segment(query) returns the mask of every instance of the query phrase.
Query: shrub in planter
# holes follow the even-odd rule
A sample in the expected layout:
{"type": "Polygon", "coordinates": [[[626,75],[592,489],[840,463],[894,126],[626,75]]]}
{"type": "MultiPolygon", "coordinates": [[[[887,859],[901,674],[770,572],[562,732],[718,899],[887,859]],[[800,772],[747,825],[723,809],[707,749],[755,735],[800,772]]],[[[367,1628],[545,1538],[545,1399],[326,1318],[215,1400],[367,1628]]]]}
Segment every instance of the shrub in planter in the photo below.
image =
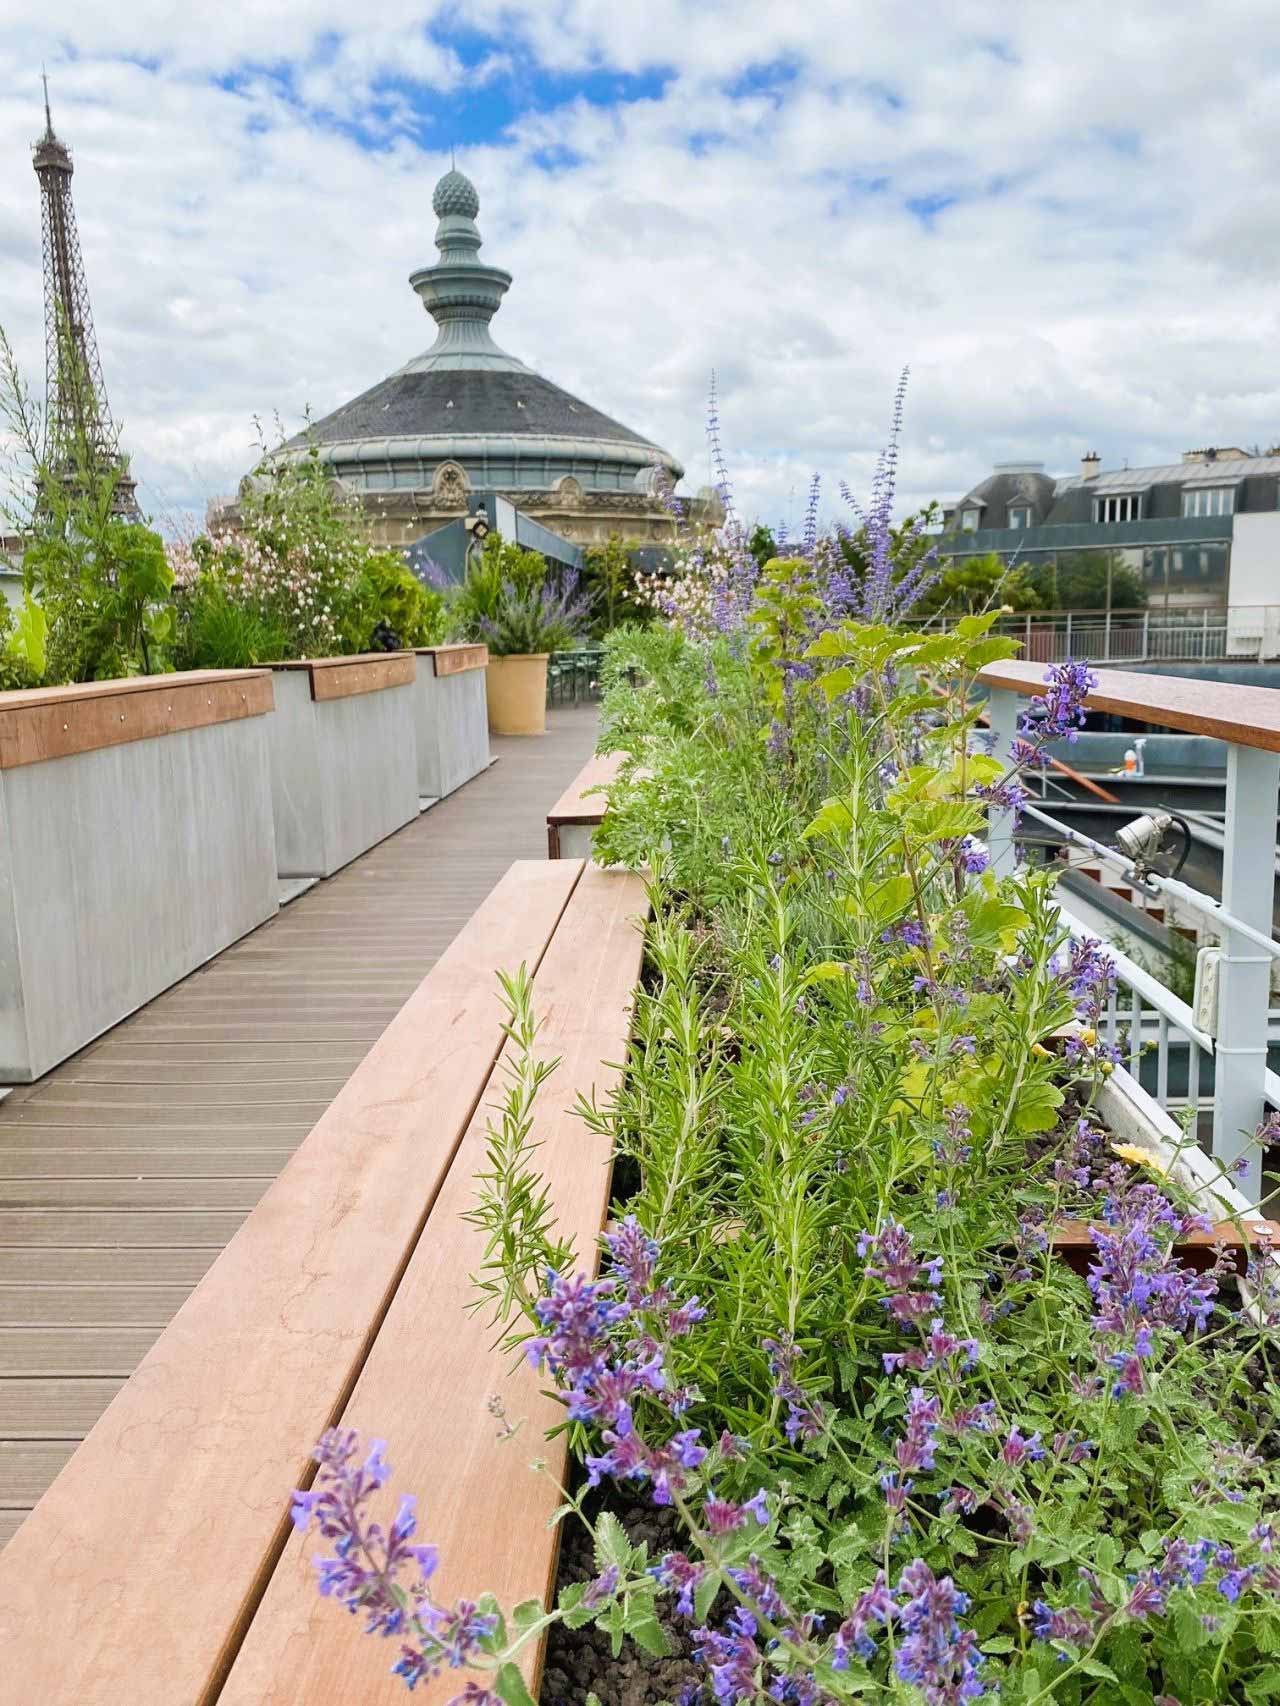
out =
{"type": "Polygon", "coordinates": [[[396,649],[439,642],[444,632],[444,597],[416,580],[399,553],[373,546],[361,510],[331,479],[315,452],[288,462],[264,450],[263,460],[242,493],[236,525],[170,551],[176,574],[177,658],[183,668],[244,666],[263,662],[396,649]]]}
{"type": "Polygon", "coordinates": [[[589,601],[579,593],[574,571],[553,572],[538,554],[509,545],[496,535],[489,535],[481,561],[472,567],[465,582],[451,593],[448,611],[451,632],[459,639],[486,643],[490,658],[486,678],[490,727],[493,733],[519,735],[545,732],[547,660],[552,652],[572,645],[582,634],[589,601]]]}
{"type": "MultiPolygon", "coordinates": [[[[386,1465],[357,1470],[352,1441],[326,1440],[320,1480],[296,1511],[339,1543],[329,1580],[378,1627],[407,1616],[399,1673],[412,1685],[458,1656],[487,1675],[467,1699],[526,1701],[512,1654],[550,1621],[665,1654],[674,1627],[688,1663],[689,1701],[822,1703],[848,1700],[1162,1703],[1273,1699],[1280,1628],[1277,1293],[1267,1255],[1252,1266],[1253,1309],[1223,1265],[1203,1274],[1181,1264],[1172,1244],[1203,1219],[1168,1176],[1111,1147],[1090,1106],[1114,1054],[1098,1035],[1114,974],[1095,943],[1066,941],[1046,867],[995,880],[980,839],[987,804],[1017,808],[1043,742],[1074,733],[1089,672],[1072,664],[1051,671],[1011,754],[981,751],[970,687],[975,670],[1012,649],[977,615],[938,637],[905,626],[889,542],[887,480],[863,575],[815,537],[804,555],[759,566],[731,539],[688,633],[627,633],[612,642],[605,740],[628,756],[598,840],[599,858],[652,867],[654,917],[628,1072],[615,1096],[581,1115],[613,1139],[623,1186],[597,1280],[590,1252],[562,1248],[536,1173],[536,1069],[521,1070],[495,1133],[476,1215],[492,1236],[482,1286],[509,1334],[559,1388],[600,1513],[571,1487],[566,1512],[594,1530],[595,1574],[563,1585],[557,1608],[446,1607],[391,1592],[404,1560],[367,1541],[367,1502],[386,1465]],[[608,1500],[612,1485],[638,1490],[675,1515],[684,1538],[655,1554],[629,1540],[608,1500]],[[1087,1278],[1051,1253],[1053,1224],[1069,1216],[1095,1225],[1087,1278]]],[[[524,993],[512,985],[512,1034],[527,1058],[536,1048],[524,993]]]]}

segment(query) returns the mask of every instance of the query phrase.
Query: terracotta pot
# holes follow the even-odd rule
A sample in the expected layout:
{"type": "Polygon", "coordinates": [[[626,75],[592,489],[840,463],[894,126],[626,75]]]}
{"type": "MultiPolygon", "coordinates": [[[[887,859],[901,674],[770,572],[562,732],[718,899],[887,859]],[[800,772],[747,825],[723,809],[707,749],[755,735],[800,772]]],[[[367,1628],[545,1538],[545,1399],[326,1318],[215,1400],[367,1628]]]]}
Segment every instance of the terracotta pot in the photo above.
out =
{"type": "Polygon", "coordinates": [[[545,733],[548,654],[521,654],[501,657],[490,656],[486,674],[486,692],[490,733],[500,735],[537,735],[545,733]]]}

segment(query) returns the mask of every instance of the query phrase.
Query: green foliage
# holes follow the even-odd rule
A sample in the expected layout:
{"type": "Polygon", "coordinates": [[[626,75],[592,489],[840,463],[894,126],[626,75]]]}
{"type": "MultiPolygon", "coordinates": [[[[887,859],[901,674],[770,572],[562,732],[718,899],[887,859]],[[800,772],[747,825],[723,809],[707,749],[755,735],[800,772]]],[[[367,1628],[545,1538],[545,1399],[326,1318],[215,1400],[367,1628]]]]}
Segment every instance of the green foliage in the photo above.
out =
{"type": "MultiPolygon", "coordinates": [[[[607,648],[603,746],[625,755],[594,857],[651,871],[652,917],[627,1069],[617,1088],[579,1111],[619,1156],[625,1198],[614,1205],[661,1243],[660,1279],[674,1304],[695,1295],[708,1310],[703,1325],[662,1342],[667,1387],[693,1394],[678,1420],[642,1393],[633,1419],[645,1440],[690,1427],[709,1443],[731,1433],[735,1456],[711,1457],[676,1501],[712,1577],[701,1617],[732,1566],[754,1553],[786,1602],[839,1622],[882,1569],[892,1581],[916,1557],[968,1595],[987,1682],[1004,1700],[1085,1706],[1113,1700],[1252,1701],[1280,1697],[1280,1580],[1233,1606],[1211,1580],[1168,1590],[1168,1612],[1139,1619],[1126,1611],[1134,1575],[1161,1565],[1171,1539],[1208,1540],[1264,1567],[1250,1531],[1280,1503],[1274,1329],[1259,1333],[1226,1290],[1206,1332],[1156,1326],[1142,1392],[1118,1397],[1089,1286],[1047,1247],[1046,1227],[1158,1186],[1180,1211],[1187,1193],[1175,1179],[1125,1171],[1089,1113],[1110,1063],[1091,1032],[1064,1056],[1053,1041],[1076,1012],[1050,868],[1029,866],[998,880],[971,856],[986,819],[981,793],[1006,773],[975,741],[974,673],[1017,647],[993,632],[997,613],[965,616],[946,636],[851,623],[822,633],[817,584],[804,562],[767,560],[743,644],[738,637],[695,645],[669,629],[619,631],[607,648]],[[890,1314],[858,1238],[893,1221],[909,1230],[920,1258],[941,1262],[931,1314],[977,1350],[971,1370],[945,1360],[886,1370],[924,1334],[890,1314]],[[896,1474],[910,1392],[916,1387],[940,1405],[935,1464],[914,1465],[901,1519],[887,1512],[882,1478],[896,1474]],[[698,1514],[711,1484],[722,1499],[769,1489],[769,1525],[709,1541],[698,1514]],[[820,1417],[811,1439],[789,1436],[767,1341],[796,1343],[796,1378],[820,1417]],[[1029,1609],[1039,1599],[1094,1618],[1088,1641],[1035,1640],[1029,1609]],[[1043,1438],[1046,1455],[1011,1462],[1000,1449],[1013,1429],[1043,1438]],[[962,1425],[964,1405],[990,1405],[986,1425],[962,1425]]],[[[492,1251],[509,1220],[518,1257],[500,1269],[520,1289],[554,1238],[527,1139],[509,1169],[520,1181],[510,1216],[489,1196],[492,1251]]],[[[652,1636],[635,1596],[649,1564],[607,1514],[597,1523],[598,1567],[618,1566],[616,1593],[594,1615],[615,1645],[652,1636]]],[[[875,1656],[839,1672],[807,1655],[830,1698],[897,1694],[884,1633],[875,1656]]],[[[559,1613],[574,1624],[590,1617],[581,1584],[566,1590],[559,1613]]],[[[535,1331],[523,1302],[513,1315],[517,1339],[535,1331]]]]}
{"type": "Polygon", "coordinates": [[[1110,558],[1110,605],[1114,610],[1144,608],[1147,603],[1147,593],[1140,574],[1120,561],[1117,554],[1102,550],[1061,552],[1055,557],[1029,565],[1026,577],[1042,608],[1058,610],[1103,610],[1108,604],[1108,574],[1110,558]]]}
{"type": "Polygon", "coordinates": [[[0,690],[8,691],[38,686],[44,679],[47,665],[46,652],[47,620],[43,612],[28,595],[22,607],[15,612],[6,599],[0,598],[0,690]]]}
{"type": "Polygon", "coordinates": [[[444,636],[444,596],[421,585],[398,552],[373,546],[361,508],[331,478],[316,446],[285,454],[261,440],[259,465],[241,492],[235,525],[196,540],[187,557],[187,572],[176,596],[178,662],[184,668],[245,666],[274,660],[388,650],[438,643],[444,636]]]}
{"type": "Polygon", "coordinates": [[[364,564],[342,623],[343,650],[355,652],[402,649],[439,644],[443,640],[446,627],[444,595],[437,589],[423,585],[398,552],[387,550],[372,554],[364,564]]]}
{"type": "Polygon", "coordinates": [[[464,581],[447,592],[447,623],[451,637],[465,641],[483,641],[490,626],[498,620],[508,597],[523,598],[540,591],[547,578],[547,565],[541,555],[504,540],[500,534],[492,531],[485,539],[482,552],[469,565],[464,581]]]}
{"type": "Polygon", "coordinates": [[[176,588],[175,602],[178,615],[175,660],[178,669],[244,668],[289,657],[291,640],[287,628],[259,604],[238,598],[226,578],[215,573],[205,573],[189,588],[176,588]]]}
{"type": "Polygon", "coordinates": [[[1022,564],[1007,565],[995,552],[982,555],[949,559],[942,565],[938,578],[926,592],[917,607],[922,616],[936,613],[961,614],[1003,607],[1020,612],[1042,608],[1042,599],[1036,588],[1035,571],[1022,564]]]}
{"type": "Polygon", "coordinates": [[[773,531],[762,524],[756,524],[747,541],[747,548],[759,568],[763,569],[766,564],[778,555],[777,547],[773,531]]]}
{"type": "Polygon", "coordinates": [[[590,603],[588,631],[593,638],[603,638],[616,627],[624,623],[638,624],[648,619],[652,612],[637,599],[636,574],[630,552],[617,535],[611,535],[604,546],[588,549],[584,554],[582,588],[590,603]]]}
{"type": "Polygon", "coordinates": [[[168,594],[173,580],[160,537],[145,525],[121,518],[114,509],[119,465],[103,457],[82,431],[47,450],[40,419],[25,387],[8,341],[0,330],[0,415],[17,458],[11,474],[12,495],[4,510],[8,525],[26,541],[22,561],[26,606],[5,669],[27,680],[42,674],[51,684],[167,670],[175,627],[168,594]]]}
{"type": "Polygon", "coordinates": [[[46,669],[49,682],[83,681],[156,672],[168,667],[175,624],[168,596],[173,578],[160,536],[145,526],[118,518],[110,512],[114,476],[95,476],[87,463],[74,485],[50,487],[51,495],[23,557],[24,586],[29,597],[37,601],[46,618],[46,669]]]}

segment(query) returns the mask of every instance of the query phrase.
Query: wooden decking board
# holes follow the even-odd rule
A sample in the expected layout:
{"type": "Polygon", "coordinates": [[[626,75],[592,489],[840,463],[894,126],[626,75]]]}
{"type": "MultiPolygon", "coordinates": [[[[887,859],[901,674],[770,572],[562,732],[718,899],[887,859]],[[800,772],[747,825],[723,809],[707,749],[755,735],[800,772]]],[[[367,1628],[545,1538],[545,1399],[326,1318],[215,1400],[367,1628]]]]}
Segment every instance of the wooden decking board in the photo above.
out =
{"type": "Polygon", "coordinates": [[[118,1178],[106,1177],[0,1179],[0,1209],[103,1209],[192,1210],[225,1209],[249,1211],[256,1203],[271,1180],[270,1176],[215,1178],[207,1177],[118,1178]]]}
{"type": "Polygon", "coordinates": [[[75,1442],[38,1441],[34,1442],[0,1441],[0,1510],[30,1508],[44,1489],[65,1464],[75,1447],[75,1442]]]}
{"type": "MultiPolygon", "coordinates": [[[[71,1110],[63,1110],[64,1117],[57,1120],[27,1120],[20,1131],[5,1132],[5,1137],[27,1149],[36,1145],[46,1150],[61,1149],[81,1150],[87,1146],[105,1151],[133,1149],[260,1148],[271,1150],[287,1146],[291,1150],[307,1135],[310,1125],[273,1125],[262,1129],[250,1128],[228,1129],[210,1122],[203,1126],[172,1126],[152,1125],[118,1128],[100,1128],[91,1133],[71,1117],[71,1110]]],[[[6,1145],[0,1141],[0,1154],[6,1145]]]]}
{"type": "Polygon", "coordinates": [[[150,1327],[0,1327],[0,1405],[5,1381],[16,1376],[38,1378],[57,1377],[128,1377],[162,1331],[162,1325],[150,1327]]]}
{"type": "Polygon", "coordinates": [[[108,1149],[103,1147],[66,1149],[43,1146],[25,1149],[0,1149],[0,1181],[23,1179],[118,1178],[168,1178],[275,1177],[288,1158],[292,1148],[132,1148],[108,1149]]]}
{"type": "Polygon", "coordinates": [[[227,1642],[278,1551],[287,1518],[278,1496],[304,1473],[311,1444],[349,1390],[460,1141],[502,1042],[502,1004],[492,971],[514,950],[536,967],[581,873],[531,859],[510,872],[408,1003],[166,1331],[0,1558],[0,1644],[35,1699],[62,1694],[84,1706],[117,1706],[121,1698],[160,1702],[208,1699],[220,1676],[227,1642]],[[49,1640],[50,1576],[77,1606],[75,1642],[49,1640]],[[180,1620],[159,1615],[162,1603],[183,1607],[180,1620]],[[136,1594],[118,1591],[125,1577],[141,1584],[136,1594]]]}
{"type": "Polygon", "coordinates": [[[155,1284],[63,1286],[0,1285],[0,1327],[75,1329],[80,1328],[122,1327],[136,1329],[163,1329],[191,1290],[192,1283],[171,1285],[155,1284]]]}
{"type": "Polygon", "coordinates": [[[269,1107],[280,1102],[296,1106],[300,1099],[332,1099],[350,1074],[335,1078],[314,1071],[308,1076],[280,1078],[261,1075],[247,1079],[172,1083],[142,1082],[132,1078],[125,1082],[79,1081],[63,1082],[46,1093],[25,1098],[21,1105],[37,1108],[49,1105],[85,1104],[116,1107],[194,1107],[197,1111],[214,1107],[248,1105],[269,1107]]]}
{"type": "Polygon", "coordinates": [[[80,1440],[86,1435],[124,1384],[123,1378],[0,1378],[0,1441],[35,1439],[80,1440]]]}
{"type": "MultiPolygon", "coordinates": [[[[239,1190],[247,1202],[281,1167],[398,1010],[515,858],[543,859],[545,811],[595,747],[595,708],[565,708],[550,713],[548,736],[537,742],[495,741],[495,751],[515,758],[497,765],[217,957],[33,1086],[17,1086],[0,1110],[0,1195],[22,1180],[63,1186],[62,1207],[0,1208],[0,1324],[70,1334],[97,1328],[146,1334],[168,1322],[241,1222],[247,1209],[211,1206],[239,1190]],[[170,1208],[72,1206],[67,1198],[101,1197],[120,1189],[131,1204],[172,1191],[170,1208]]],[[[67,1427],[73,1396],[86,1417],[88,1392],[51,1379],[23,1385],[24,1414],[38,1426],[67,1427]]],[[[0,1503],[0,1548],[20,1518],[0,1503]]],[[[3,1355],[0,1351],[0,1450],[5,1439],[3,1355]]]]}
{"type": "Polygon", "coordinates": [[[207,1109],[182,1106],[110,1106],[62,1099],[57,1093],[19,1105],[13,1111],[10,1130],[20,1135],[26,1128],[46,1124],[74,1124],[83,1129],[100,1128],[146,1129],[157,1126],[176,1131],[189,1126],[200,1128],[216,1127],[228,1131],[244,1126],[262,1132],[276,1126],[294,1127],[299,1118],[313,1125],[331,1101],[309,1094],[289,1103],[225,1105],[207,1109]]]}
{"type": "Polygon", "coordinates": [[[121,1247],[66,1247],[0,1248],[0,1286],[30,1286],[66,1289],[69,1293],[81,1287],[119,1289],[134,1286],[181,1286],[187,1292],[205,1273],[216,1257],[218,1246],[175,1246],[137,1250],[121,1247]]]}
{"type": "Polygon", "coordinates": [[[230,1239],[248,1211],[184,1209],[174,1210],[47,1209],[0,1209],[0,1246],[10,1245],[28,1249],[96,1246],[134,1249],[201,1247],[220,1248],[230,1239]]]}

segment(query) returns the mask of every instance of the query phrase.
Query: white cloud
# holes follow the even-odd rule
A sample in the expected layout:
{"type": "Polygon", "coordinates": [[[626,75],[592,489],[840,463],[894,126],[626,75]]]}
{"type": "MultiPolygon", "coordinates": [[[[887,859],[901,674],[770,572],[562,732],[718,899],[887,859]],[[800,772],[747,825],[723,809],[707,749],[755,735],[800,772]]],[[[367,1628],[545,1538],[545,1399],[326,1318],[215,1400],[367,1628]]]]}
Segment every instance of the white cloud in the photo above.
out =
{"type": "Polygon", "coordinates": [[[156,1],[84,12],[55,37],[34,0],[10,0],[0,32],[0,314],[34,379],[43,366],[37,189],[24,161],[39,124],[38,62],[51,64],[56,122],[77,153],[76,202],[109,391],[152,506],[185,510],[232,486],[251,456],[253,413],[325,411],[376,381],[430,341],[431,327],[404,281],[433,254],[430,197],[455,109],[474,135],[478,103],[492,103],[493,136],[458,153],[480,189],[486,256],[517,275],[494,332],[512,351],[679,454],[695,487],[708,477],[701,427],[709,370],[718,369],[725,440],[745,510],[799,516],[812,469],[865,488],[901,364],[913,364],[902,482],[909,498],[959,493],[1003,457],[1034,456],[1065,470],[1090,446],[1110,460],[1166,458],[1193,442],[1280,438],[1280,197],[1272,186],[1280,133],[1280,9],[1248,0],[1224,0],[1211,19],[1154,4],[999,7],[928,0],[909,11],[870,0],[812,0],[805,8],[667,0],[620,8],[614,0],[464,0],[446,13],[479,33],[460,43],[439,5],[383,0],[365,27],[337,0],[272,0],[196,12],[156,1]],[[543,73],[665,73],[662,93],[611,108],[583,99],[552,105],[543,73]]]}

